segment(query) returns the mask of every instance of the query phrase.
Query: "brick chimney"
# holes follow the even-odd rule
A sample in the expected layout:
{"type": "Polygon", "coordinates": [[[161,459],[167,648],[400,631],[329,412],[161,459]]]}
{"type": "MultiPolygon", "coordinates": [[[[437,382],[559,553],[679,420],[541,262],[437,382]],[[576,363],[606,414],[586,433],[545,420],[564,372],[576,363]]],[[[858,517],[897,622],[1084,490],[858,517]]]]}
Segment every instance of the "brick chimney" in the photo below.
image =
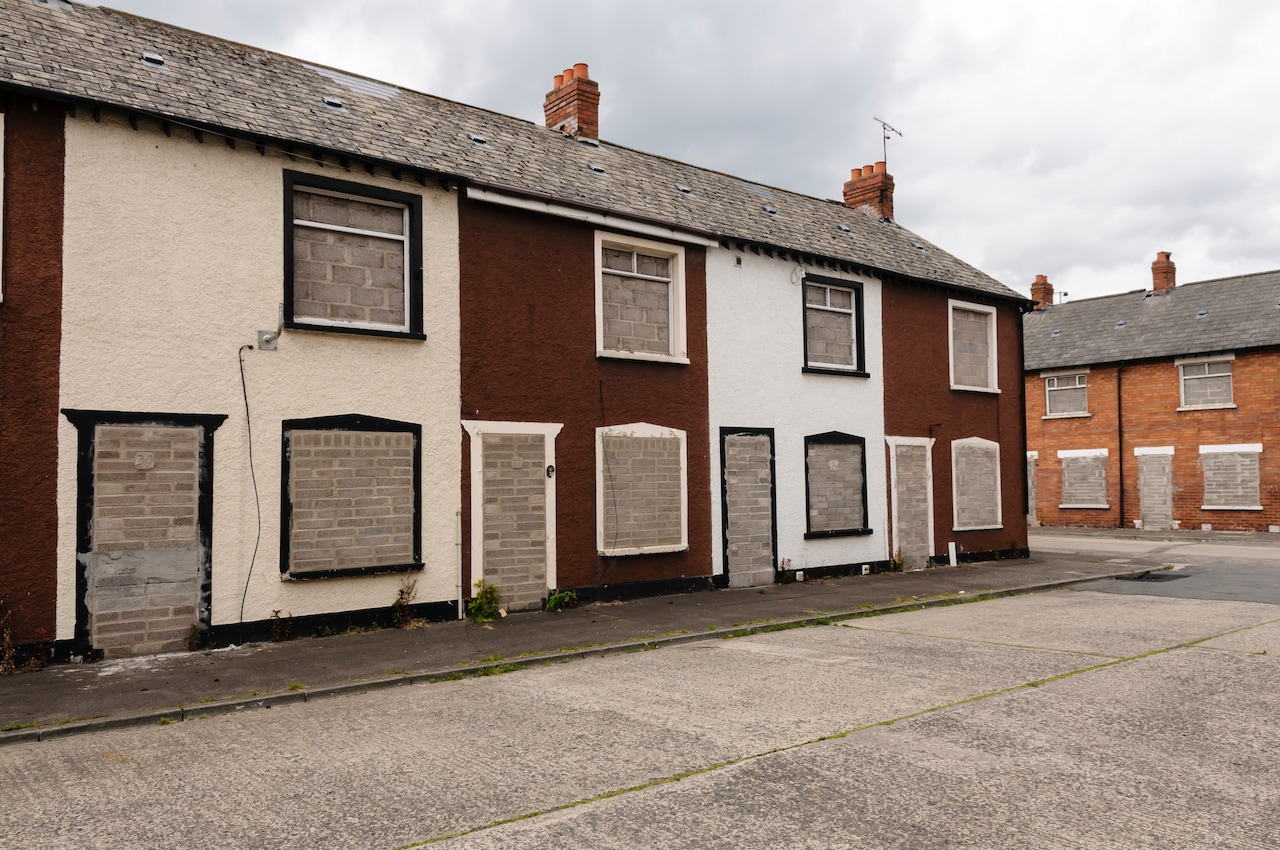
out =
{"type": "Polygon", "coordinates": [[[555,75],[552,91],[547,94],[544,103],[546,126],[551,129],[559,130],[575,137],[599,140],[599,121],[598,117],[600,96],[598,84],[588,78],[588,64],[578,63],[562,73],[555,75]]]}
{"type": "Polygon", "coordinates": [[[1038,311],[1053,305],[1054,291],[1054,287],[1048,280],[1047,275],[1036,275],[1035,280],[1031,287],[1031,297],[1035,304],[1035,309],[1038,311]]]}
{"type": "Polygon", "coordinates": [[[880,218],[893,220],[893,202],[894,180],[887,172],[885,161],[879,161],[874,164],[851,170],[851,180],[843,185],[845,205],[856,208],[864,207],[869,208],[873,214],[880,218]]]}
{"type": "Polygon", "coordinates": [[[1170,252],[1158,252],[1157,259],[1152,263],[1153,293],[1163,293],[1167,292],[1175,287],[1176,267],[1172,261],[1170,252]]]}

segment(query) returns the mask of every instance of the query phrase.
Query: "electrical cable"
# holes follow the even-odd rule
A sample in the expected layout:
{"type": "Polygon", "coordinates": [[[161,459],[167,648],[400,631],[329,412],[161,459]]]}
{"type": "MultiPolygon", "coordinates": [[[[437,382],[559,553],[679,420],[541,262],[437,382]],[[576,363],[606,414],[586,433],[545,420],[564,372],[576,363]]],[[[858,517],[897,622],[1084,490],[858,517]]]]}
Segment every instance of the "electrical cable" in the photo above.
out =
{"type": "Polygon", "coordinates": [[[246,422],[249,466],[255,501],[255,508],[257,516],[257,534],[249,568],[245,581],[239,613],[239,623],[241,627],[240,642],[244,644],[243,633],[244,613],[247,595],[260,544],[262,532],[262,522],[260,500],[253,457],[252,433],[243,353],[246,349],[253,350],[253,345],[242,345],[238,353],[239,367],[246,422]]]}

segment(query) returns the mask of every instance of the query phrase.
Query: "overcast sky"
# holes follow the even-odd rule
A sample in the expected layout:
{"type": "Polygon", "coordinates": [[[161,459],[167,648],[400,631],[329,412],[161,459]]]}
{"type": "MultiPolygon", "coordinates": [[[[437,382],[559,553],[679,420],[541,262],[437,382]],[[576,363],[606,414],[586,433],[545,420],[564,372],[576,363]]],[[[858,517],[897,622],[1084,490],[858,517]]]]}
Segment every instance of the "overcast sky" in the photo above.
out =
{"type": "Polygon", "coordinates": [[[850,169],[882,158],[880,116],[903,133],[888,141],[888,164],[896,182],[895,215],[900,223],[1025,294],[1036,274],[1045,274],[1070,300],[1151,286],[1150,264],[1158,250],[1172,251],[1181,283],[1280,268],[1280,4],[1269,0],[1064,1],[936,0],[789,2],[670,0],[170,0],[107,0],[106,5],[541,123],[541,104],[556,72],[585,61],[601,90],[602,139],[812,195],[838,199],[850,169]]]}

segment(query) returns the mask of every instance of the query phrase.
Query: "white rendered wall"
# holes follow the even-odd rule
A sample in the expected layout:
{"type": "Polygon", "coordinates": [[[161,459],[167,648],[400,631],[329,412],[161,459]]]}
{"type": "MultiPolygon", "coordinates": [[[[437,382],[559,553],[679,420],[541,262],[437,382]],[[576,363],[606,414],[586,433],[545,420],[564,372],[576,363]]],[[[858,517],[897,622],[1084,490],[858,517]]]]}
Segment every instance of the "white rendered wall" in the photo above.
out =
{"type": "Polygon", "coordinates": [[[861,563],[888,558],[887,477],[884,435],[880,281],[811,266],[809,273],[863,284],[865,365],[870,378],[805,373],[803,289],[797,262],[713,247],[707,254],[708,343],[710,395],[713,555],[716,575],[724,572],[720,428],[774,428],[775,476],[778,560],[790,559],[792,569],[861,563]],[[874,533],[869,535],[806,539],[805,436],[837,431],[865,438],[868,522],[874,533]]]}
{"type": "MultiPolygon", "coordinates": [[[[64,268],[60,401],[63,408],[160,413],[226,414],[228,418],[215,433],[212,547],[212,624],[237,623],[245,587],[244,621],[265,620],[275,611],[294,616],[388,606],[395,600],[403,574],[283,581],[279,570],[280,526],[281,420],[359,413],[414,423],[422,426],[422,572],[417,574],[417,602],[457,599],[455,525],[460,499],[458,232],[456,195],[435,185],[304,163],[242,143],[234,151],[212,134],[201,144],[180,128],[169,138],[144,120],[134,132],[125,121],[105,116],[100,125],[83,113],[67,121],[64,268]],[[274,330],[283,293],[283,170],[292,169],[423,196],[424,322],[427,342],[285,329],[277,351],[244,352],[258,498],[250,474],[237,352],[262,330],[274,330]],[[250,576],[260,508],[262,533],[250,576]]],[[[75,610],[77,430],[63,417],[59,433],[58,638],[73,638],[75,610]]]]}

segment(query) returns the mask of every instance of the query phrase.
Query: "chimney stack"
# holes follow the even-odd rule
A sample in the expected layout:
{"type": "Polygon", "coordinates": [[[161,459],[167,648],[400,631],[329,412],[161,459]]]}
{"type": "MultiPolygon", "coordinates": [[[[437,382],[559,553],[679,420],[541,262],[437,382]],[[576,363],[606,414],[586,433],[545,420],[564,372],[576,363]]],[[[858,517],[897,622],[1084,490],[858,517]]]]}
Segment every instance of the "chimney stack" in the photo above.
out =
{"type": "Polygon", "coordinates": [[[851,171],[851,180],[845,183],[843,188],[845,205],[856,208],[868,208],[878,218],[893,220],[893,202],[894,180],[887,172],[885,161],[880,161],[872,165],[868,165],[851,171]]]}
{"type": "Polygon", "coordinates": [[[1039,311],[1053,305],[1054,296],[1054,287],[1048,280],[1046,275],[1036,275],[1035,280],[1031,287],[1031,297],[1035,303],[1035,310],[1039,311]]]}
{"type": "Polygon", "coordinates": [[[561,131],[577,138],[599,139],[599,122],[598,118],[600,94],[598,84],[588,78],[588,64],[578,63],[554,77],[552,90],[546,96],[544,103],[545,122],[548,128],[561,131]]]}
{"type": "Polygon", "coordinates": [[[1153,293],[1166,293],[1175,287],[1176,268],[1171,259],[1171,252],[1158,252],[1157,259],[1152,263],[1153,293]]]}

